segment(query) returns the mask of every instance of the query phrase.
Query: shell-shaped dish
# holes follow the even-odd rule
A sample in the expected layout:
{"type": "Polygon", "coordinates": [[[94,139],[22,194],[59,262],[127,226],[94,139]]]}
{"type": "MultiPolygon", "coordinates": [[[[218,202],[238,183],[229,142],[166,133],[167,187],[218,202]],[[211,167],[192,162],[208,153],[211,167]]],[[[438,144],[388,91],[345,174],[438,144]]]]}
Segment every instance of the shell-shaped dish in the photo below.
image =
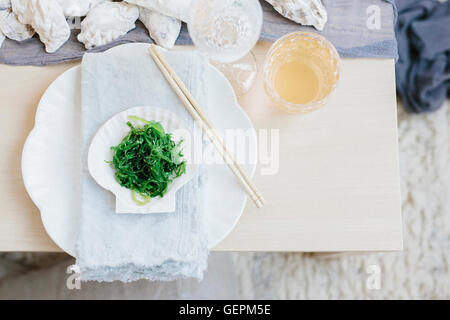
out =
{"type": "Polygon", "coordinates": [[[133,200],[131,190],[119,185],[115,178],[115,172],[114,168],[104,161],[112,161],[112,155],[111,147],[118,145],[129,132],[130,128],[127,125],[128,120],[135,125],[143,125],[143,123],[134,120],[130,120],[128,116],[136,116],[150,121],[153,120],[161,123],[166,133],[171,133],[175,142],[182,140],[187,141],[191,141],[192,133],[186,124],[171,112],[164,109],[153,107],[144,106],[142,107],[133,107],[117,114],[107,121],[98,131],[94,137],[89,148],[88,155],[88,168],[91,175],[98,184],[104,188],[112,192],[116,197],[116,213],[131,213],[140,214],[170,212],[174,212],[176,208],[176,191],[194,177],[198,166],[186,158],[186,172],[169,184],[166,194],[162,197],[158,197],[152,198],[150,202],[144,205],[139,205],[133,200]]]}

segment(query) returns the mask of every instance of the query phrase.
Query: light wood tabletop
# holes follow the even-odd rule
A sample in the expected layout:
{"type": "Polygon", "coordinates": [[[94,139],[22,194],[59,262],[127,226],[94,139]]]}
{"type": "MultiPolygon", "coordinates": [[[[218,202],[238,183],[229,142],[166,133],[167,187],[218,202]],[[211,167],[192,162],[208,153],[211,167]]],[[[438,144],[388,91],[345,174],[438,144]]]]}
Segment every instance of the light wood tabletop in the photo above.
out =
{"type": "MultiPolygon", "coordinates": [[[[330,102],[322,109],[306,115],[295,115],[283,113],[274,107],[264,92],[261,71],[251,92],[240,99],[240,104],[249,116],[256,129],[279,129],[279,172],[273,175],[261,175],[262,164],[258,167],[254,181],[267,200],[266,206],[259,210],[249,201],[239,222],[229,236],[214,249],[224,251],[302,251],[306,252],[377,251],[402,250],[402,227],[397,135],[397,114],[394,65],[393,59],[343,59],[341,81],[330,102]]],[[[23,144],[34,124],[35,112],[40,98],[50,83],[66,70],[80,63],[79,62],[43,67],[25,67],[0,65],[0,201],[0,251],[60,251],[47,234],[40,219],[40,213],[27,194],[21,177],[21,156],[23,144]]],[[[260,43],[253,49],[261,68],[269,43],[260,43]]]]}

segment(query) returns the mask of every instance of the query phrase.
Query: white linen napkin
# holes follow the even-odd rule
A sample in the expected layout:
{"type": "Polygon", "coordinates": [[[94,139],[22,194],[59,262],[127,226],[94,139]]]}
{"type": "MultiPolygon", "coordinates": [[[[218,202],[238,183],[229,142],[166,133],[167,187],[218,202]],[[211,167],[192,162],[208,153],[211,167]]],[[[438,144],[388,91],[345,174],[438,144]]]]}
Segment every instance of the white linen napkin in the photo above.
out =
{"type": "MultiPolygon", "coordinates": [[[[103,53],[89,53],[84,56],[82,63],[82,162],[81,215],[76,250],[77,265],[81,268],[81,280],[113,281],[118,280],[125,282],[141,279],[158,280],[171,280],[179,278],[190,277],[201,279],[206,268],[208,254],[206,234],[202,220],[203,212],[202,170],[189,182],[176,192],[177,204],[175,213],[160,213],[144,215],[134,214],[115,214],[115,200],[113,194],[97,185],[90,175],[87,168],[87,152],[91,141],[96,132],[103,123],[117,113],[131,107],[148,105],[167,109],[173,112],[193,128],[194,122],[153,61],[148,52],[148,44],[127,44],[103,53]]],[[[195,52],[174,51],[163,53],[168,61],[192,93],[202,105],[206,106],[205,86],[207,73],[205,59],[195,52]]]]}

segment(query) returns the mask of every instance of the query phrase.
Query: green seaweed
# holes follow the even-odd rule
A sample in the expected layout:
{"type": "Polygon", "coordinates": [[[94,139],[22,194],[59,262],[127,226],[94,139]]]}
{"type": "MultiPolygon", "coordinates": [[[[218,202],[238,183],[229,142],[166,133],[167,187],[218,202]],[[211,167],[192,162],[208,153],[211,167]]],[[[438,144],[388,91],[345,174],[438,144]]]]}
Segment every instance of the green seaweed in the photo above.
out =
{"type": "Polygon", "coordinates": [[[142,121],[144,126],[134,126],[131,122],[127,121],[130,131],[125,138],[121,141],[119,145],[111,147],[113,155],[112,161],[107,161],[115,170],[115,177],[118,183],[122,186],[132,190],[132,198],[139,205],[145,205],[153,198],[158,196],[163,197],[167,190],[169,185],[173,180],[186,172],[186,163],[183,158],[181,145],[182,141],[175,143],[172,138],[171,134],[166,133],[163,127],[159,122],[151,121],[134,116],[128,116],[130,120],[142,121]],[[143,200],[137,199],[136,195],[139,195],[143,200]]]}

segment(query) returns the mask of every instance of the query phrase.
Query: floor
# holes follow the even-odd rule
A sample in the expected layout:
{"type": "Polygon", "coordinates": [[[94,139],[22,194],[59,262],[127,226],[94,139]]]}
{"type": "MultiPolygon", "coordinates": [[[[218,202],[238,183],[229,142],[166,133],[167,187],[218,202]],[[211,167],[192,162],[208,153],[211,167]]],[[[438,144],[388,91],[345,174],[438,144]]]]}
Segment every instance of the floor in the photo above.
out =
{"type": "Polygon", "coordinates": [[[65,270],[72,262],[67,255],[59,254],[0,253],[0,298],[206,298],[307,299],[390,299],[397,298],[450,299],[450,179],[450,105],[448,101],[439,111],[428,115],[410,115],[399,108],[399,145],[401,172],[404,228],[404,251],[399,253],[308,254],[292,253],[247,253],[215,254],[211,255],[209,271],[202,284],[184,280],[172,283],[156,283],[140,282],[133,284],[87,284],[85,290],[67,290],[65,270]]]}

